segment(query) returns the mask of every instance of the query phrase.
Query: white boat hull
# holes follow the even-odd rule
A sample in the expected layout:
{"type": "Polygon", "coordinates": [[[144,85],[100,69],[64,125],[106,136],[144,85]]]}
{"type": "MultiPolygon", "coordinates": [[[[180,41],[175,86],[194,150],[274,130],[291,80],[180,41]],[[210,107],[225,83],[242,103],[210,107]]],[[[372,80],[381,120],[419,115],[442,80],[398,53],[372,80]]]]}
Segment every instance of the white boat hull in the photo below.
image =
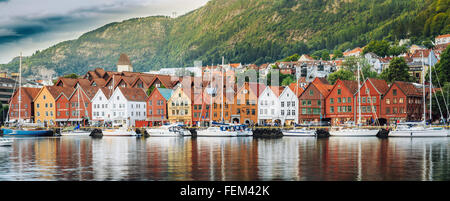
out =
{"type": "Polygon", "coordinates": [[[283,136],[287,136],[287,137],[291,136],[294,137],[306,137],[315,136],[315,132],[317,131],[313,130],[284,130],[283,132],[283,136]]]}
{"type": "Polygon", "coordinates": [[[236,132],[227,131],[217,132],[211,132],[206,130],[204,131],[197,131],[197,137],[237,137],[238,135],[238,133],[236,132]]]}
{"type": "Polygon", "coordinates": [[[92,133],[88,131],[76,131],[74,132],[63,132],[62,131],[61,136],[88,136],[92,133]]]}
{"type": "Polygon", "coordinates": [[[330,131],[330,136],[341,137],[376,137],[377,133],[379,132],[378,130],[360,129],[340,129],[342,130],[334,131],[330,131]]]}
{"type": "Polygon", "coordinates": [[[103,136],[137,136],[137,133],[135,131],[131,130],[132,131],[117,129],[114,129],[110,130],[103,130],[102,132],[103,136]]]}
{"type": "Polygon", "coordinates": [[[184,137],[191,136],[191,135],[190,131],[182,131],[172,132],[167,130],[161,129],[148,129],[146,130],[150,137],[184,137]]]}
{"type": "Polygon", "coordinates": [[[389,137],[445,137],[449,136],[449,132],[444,129],[440,130],[422,129],[424,130],[401,130],[391,131],[388,136],[389,137]]]}
{"type": "Polygon", "coordinates": [[[1,139],[0,142],[0,146],[12,146],[13,142],[13,140],[7,139],[1,139]]]}

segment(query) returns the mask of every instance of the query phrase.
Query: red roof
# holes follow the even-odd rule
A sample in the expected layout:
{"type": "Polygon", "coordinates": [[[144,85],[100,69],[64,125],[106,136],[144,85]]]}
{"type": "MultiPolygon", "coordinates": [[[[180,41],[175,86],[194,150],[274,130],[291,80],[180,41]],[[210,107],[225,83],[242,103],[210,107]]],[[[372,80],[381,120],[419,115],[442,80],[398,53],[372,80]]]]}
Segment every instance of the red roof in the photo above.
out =
{"type": "Polygon", "coordinates": [[[122,93],[128,101],[132,101],[145,102],[147,98],[147,96],[144,90],[139,88],[127,88],[119,87],[122,93]]]}
{"type": "Polygon", "coordinates": [[[386,81],[384,80],[372,78],[370,78],[366,80],[367,81],[365,82],[370,81],[374,87],[375,88],[383,95],[384,94],[389,90],[389,87],[386,81]]]}
{"type": "Polygon", "coordinates": [[[441,35],[436,37],[436,39],[445,38],[450,37],[450,34],[444,34],[446,35],[441,35]]]}
{"type": "Polygon", "coordinates": [[[395,85],[407,96],[423,96],[422,91],[422,90],[418,88],[413,84],[408,82],[396,81],[391,85],[395,85]]]}
{"type": "Polygon", "coordinates": [[[295,93],[297,93],[297,97],[300,97],[304,90],[304,89],[300,87],[300,86],[299,84],[297,88],[297,83],[291,83],[289,86],[290,89],[295,93]]]}

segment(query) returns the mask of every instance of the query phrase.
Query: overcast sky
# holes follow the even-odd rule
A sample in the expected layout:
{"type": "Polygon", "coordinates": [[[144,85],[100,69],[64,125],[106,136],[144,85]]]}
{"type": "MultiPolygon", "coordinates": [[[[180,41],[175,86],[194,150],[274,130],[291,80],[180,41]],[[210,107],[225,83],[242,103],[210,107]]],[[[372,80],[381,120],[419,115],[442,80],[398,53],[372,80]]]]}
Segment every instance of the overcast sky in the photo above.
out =
{"type": "Polygon", "coordinates": [[[45,49],[62,41],[76,39],[82,34],[112,22],[120,21],[136,17],[141,17],[159,15],[163,15],[172,16],[174,12],[178,16],[207,4],[207,0],[0,0],[0,63],[7,63],[22,52],[26,56],[30,55],[36,51],[45,49]]]}

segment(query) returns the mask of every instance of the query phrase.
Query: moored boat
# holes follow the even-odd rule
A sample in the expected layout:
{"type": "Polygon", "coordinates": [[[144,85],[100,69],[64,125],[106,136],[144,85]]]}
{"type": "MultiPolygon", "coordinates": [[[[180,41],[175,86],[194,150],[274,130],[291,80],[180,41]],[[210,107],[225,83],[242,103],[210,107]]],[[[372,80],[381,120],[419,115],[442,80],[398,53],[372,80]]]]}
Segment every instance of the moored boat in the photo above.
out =
{"type": "Polygon", "coordinates": [[[0,138],[0,146],[12,146],[13,142],[13,140],[4,138],[0,138]]]}
{"type": "Polygon", "coordinates": [[[106,129],[102,130],[103,136],[136,136],[138,135],[133,129],[124,127],[119,127],[121,128],[113,129],[106,129]]]}
{"type": "Polygon", "coordinates": [[[186,129],[185,129],[180,125],[173,124],[171,125],[165,125],[158,128],[152,128],[146,129],[147,132],[150,137],[181,137],[190,136],[192,135],[190,131],[186,129]]]}
{"type": "Polygon", "coordinates": [[[439,127],[426,127],[422,125],[415,123],[402,123],[397,126],[397,128],[391,131],[388,136],[391,137],[447,137],[449,133],[446,129],[439,127]]]}
{"type": "Polygon", "coordinates": [[[210,127],[206,129],[197,131],[197,137],[236,137],[238,136],[238,132],[234,130],[235,129],[231,126],[227,126],[223,125],[225,126],[218,126],[210,127]]]}
{"type": "Polygon", "coordinates": [[[293,130],[283,130],[283,136],[292,137],[314,137],[316,134],[316,130],[309,130],[305,128],[301,128],[301,129],[294,128],[293,130]]]}
{"type": "Polygon", "coordinates": [[[330,136],[341,137],[376,137],[376,136],[379,131],[380,130],[375,130],[360,128],[342,128],[344,129],[334,130],[330,131],[330,136]]]}
{"type": "Polygon", "coordinates": [[[55,133],[51,130],[47,130],[31,129],[2,129],[4,135],[17,136],[30,136],[34,137],[39,136],[53,136],[54,134],[55,133]]]}

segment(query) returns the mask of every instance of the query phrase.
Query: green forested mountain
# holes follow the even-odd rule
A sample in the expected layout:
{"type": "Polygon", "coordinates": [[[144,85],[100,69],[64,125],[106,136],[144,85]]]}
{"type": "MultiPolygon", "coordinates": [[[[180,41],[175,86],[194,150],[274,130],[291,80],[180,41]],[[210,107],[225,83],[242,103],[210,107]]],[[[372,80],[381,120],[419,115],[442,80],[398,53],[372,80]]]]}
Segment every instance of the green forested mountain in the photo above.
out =
{"type": "MultiPolygon", "coordinates": [[[[75,40],[63,42],[25,58],[25,74],[31,74],[31,69],[41,66],[53,69],[61,75],[71,73],[84,73],[88,70],[97,67],[113,70],[121,52],[128,54],[133,63],[135,71],[146,71],[169,67],[192,66],[194,60],[202,60],[204,64],[220,63],[222,55],[229,62],[252,63],[259,64],[278,60],[295,53],[302,54],[324,49],[332,50],[337,49],[343,50],[364,45],[373,40],[384,39],[394,41],[408,37],[418,41],[450,31],[449,8],[450,0],[211,0],[205,6],[174,19],[161,16],[131,19],[118,23],[112,23],[87,33],[75,40]]],[[[15,72],[19,61],[15,58],[13,61],[1,67],[15,72]]]]}

